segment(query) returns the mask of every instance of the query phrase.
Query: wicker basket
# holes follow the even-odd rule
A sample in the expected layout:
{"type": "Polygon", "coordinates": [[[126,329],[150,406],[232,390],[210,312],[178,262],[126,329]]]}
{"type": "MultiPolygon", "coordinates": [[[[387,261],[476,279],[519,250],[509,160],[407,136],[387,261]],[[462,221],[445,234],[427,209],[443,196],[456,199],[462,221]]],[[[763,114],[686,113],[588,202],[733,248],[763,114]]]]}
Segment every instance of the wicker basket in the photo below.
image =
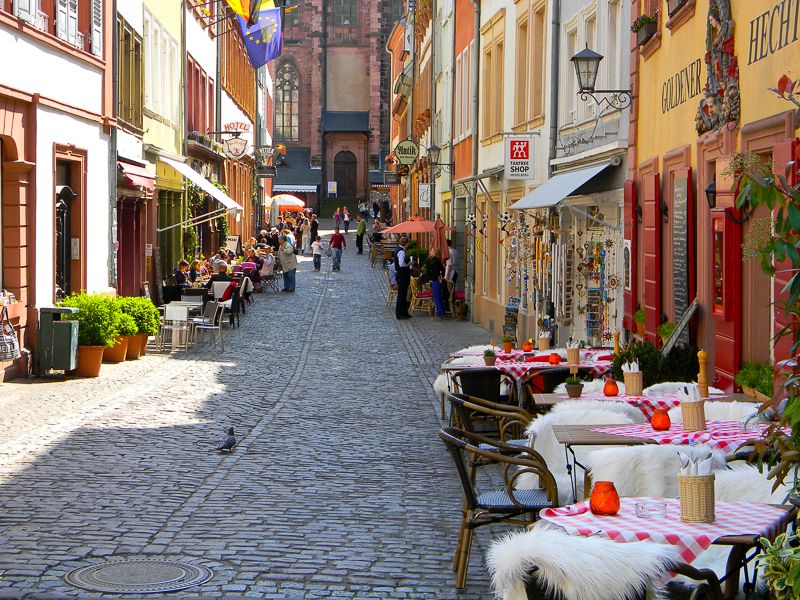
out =
{"type": "Polygon", "coordinates": [[[625,388],[625,394],[629,396],[641,396],[643,391],[643,373],[639,371],[629,373],[624,371],[623,375],[625,388]]]}
{"type": "Polygon", "coordinates": [[[580,364],[580,348],[567,348],[567,360],[568,364],[580,364]]]}
{"type": "Polygon", "coordinates": [[[693,523],[710,523],[715,521],[715,507],[714,474],[699,476],[693,476],[677,475],[678,482],[681,517],[681,521],[693,523]]]}
{"type": "Polygon", "coordinates": [[[685,432],[693,432],[706,430],[705,414],[704,409],[704,400],[688,403],[680,402],[683,422],[683,428],[685,432]]]}
{"type": "Polygon", "coordinates": [[[538,349],[543,352],[549,350],[550,348],[550,338],[546,338],[540,337],[538,339],[538,349]]]}

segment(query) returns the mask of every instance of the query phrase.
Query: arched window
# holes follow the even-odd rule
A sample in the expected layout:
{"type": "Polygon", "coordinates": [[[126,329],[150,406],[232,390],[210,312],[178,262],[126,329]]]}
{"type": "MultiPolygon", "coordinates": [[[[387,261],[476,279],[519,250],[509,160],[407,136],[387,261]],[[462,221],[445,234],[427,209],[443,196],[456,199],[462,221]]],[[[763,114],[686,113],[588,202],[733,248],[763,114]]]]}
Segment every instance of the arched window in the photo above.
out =
{"type": "Polygon", "coordinates": [[[334,25],[339,26],[358,26],[358,0],[334,0],[334,25]]]}
{"type": "Polygon", "coordinates": [[[284,63],[278,70],[275,81],[275,138],[284,141],[299,141],[299,78],[296,69],[289,63],[284,63]]]}

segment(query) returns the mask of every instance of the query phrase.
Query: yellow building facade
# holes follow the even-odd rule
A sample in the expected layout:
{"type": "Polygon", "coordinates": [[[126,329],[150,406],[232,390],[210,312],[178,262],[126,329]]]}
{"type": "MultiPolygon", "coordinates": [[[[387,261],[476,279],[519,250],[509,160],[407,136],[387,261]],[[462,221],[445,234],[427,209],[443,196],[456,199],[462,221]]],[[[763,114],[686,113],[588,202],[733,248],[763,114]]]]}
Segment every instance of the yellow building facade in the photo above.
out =
{"type": "Polygon", "coordinates": [[[788,161],[799,158],[795,106],[770,91],[784,73],[796,80],[800,47],[800,5],[797,0],[669,0],[644,0],[633,3],[631,21],[646,13],[658,20],[650,38],[634,33],[631,55],[631,79],[635,96],[629,150],[629,180],[626,186],[626,327],[633,329],[633,311],[644,308],[646,336],[654,341],[659,323],[679,321],[696,296],[698,307],[689,327],[693,343],[709,352],[718,387],[732,389],[734,376],[744,361],[773,361],[784,357],[784,346],[773,347],[772,334],[782,323],[782,311],[771,307],[783,284],[765,277],[756,261],[742,257],[742,242],[752,241],[769,221],[767,211],[735,210],[736,184],[727,168],[738,152],[750,152],[782,174],[788,161]]]}

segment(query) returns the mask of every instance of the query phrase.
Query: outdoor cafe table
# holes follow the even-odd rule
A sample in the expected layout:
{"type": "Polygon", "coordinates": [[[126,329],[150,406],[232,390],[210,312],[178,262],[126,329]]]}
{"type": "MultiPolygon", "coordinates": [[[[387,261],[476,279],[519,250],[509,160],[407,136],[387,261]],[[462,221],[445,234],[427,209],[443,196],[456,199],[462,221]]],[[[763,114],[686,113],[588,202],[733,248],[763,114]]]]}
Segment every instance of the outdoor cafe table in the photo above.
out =
{"type": "MultiPolygon", "coordinates": [[[[533,394],[534,402],[536,406],[550,407],[561,402],[575,400],[613,401],[628,403],[639,408],[647,420],[651,419],[655,410],[660,409],[668,411],[680,405],[678,394],[662,392],[647,393],[641,396],[633,396],[625,394],[620,394],[616,396],[605,396],[601,390],[597,392],[585,393],[575,399],[570,398],[565,394],[533,394]]],[[[754,402],[753,398],[744,394],[735,393],[722,395],[712,395],[707,399],[711,401],[725,401],[754,402]]]]}
{"type": "Polygon", "coordinates": [[[568,507],[545,509],[540,512],[541,519],[562,528],[570,535],[589,536],[597,535],[622,543],[647,540],[657,543],[675,546],[681,560],[690,565],[711,544],[732,546],[726,569],[725,598],[734,598],[738,590],[738,570],[744,563],[747,549],[757,545],[758,539],[762,536],[772,540],[785,529],[792,517],[791,508],[761,503],[717,501],[715,507],[715,521],[711,523],[685,523],[680,520],[680,502],[676,499],[627,498],[620,498],[620,509],[617,515],[611,516],[594,515],[589,509],[589,500],[568,507]],[[644,501],[664,502],[667,506],[666,517],[642,518],[636,515],[635,504],[644,501]]]}

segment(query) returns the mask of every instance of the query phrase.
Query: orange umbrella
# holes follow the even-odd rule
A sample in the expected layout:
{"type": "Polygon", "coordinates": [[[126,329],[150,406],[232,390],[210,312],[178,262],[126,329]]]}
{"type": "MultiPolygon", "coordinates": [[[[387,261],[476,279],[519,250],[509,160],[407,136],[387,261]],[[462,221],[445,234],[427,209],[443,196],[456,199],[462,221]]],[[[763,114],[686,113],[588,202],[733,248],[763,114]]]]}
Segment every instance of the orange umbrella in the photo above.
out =
{"type": "Polygon", "coordinates": [[[449,251],[447,243],[447,237],[446,232],[453,229],[452,228],[446,227],[442,219],[437,217],[437,218],[434,224],[434,237],[432,246],[437,252],[443,263],[446,261],[449,255],[449,251]]]}
{"type": "Polygon", "coordinates": [[[277,201],[279,210],[302,210],[305,206],[305,202],[295,196],[288,194],[279,194],[273,197],[273,201],[277,201]]]}
{"type": "Polygon", "coordinates": [[[432,221],[417,216],[409,218],[410,219],[397,224],[382,231],[382,233],[387,234],[425,233],[434,233],[436,224],[432,221]]]}

